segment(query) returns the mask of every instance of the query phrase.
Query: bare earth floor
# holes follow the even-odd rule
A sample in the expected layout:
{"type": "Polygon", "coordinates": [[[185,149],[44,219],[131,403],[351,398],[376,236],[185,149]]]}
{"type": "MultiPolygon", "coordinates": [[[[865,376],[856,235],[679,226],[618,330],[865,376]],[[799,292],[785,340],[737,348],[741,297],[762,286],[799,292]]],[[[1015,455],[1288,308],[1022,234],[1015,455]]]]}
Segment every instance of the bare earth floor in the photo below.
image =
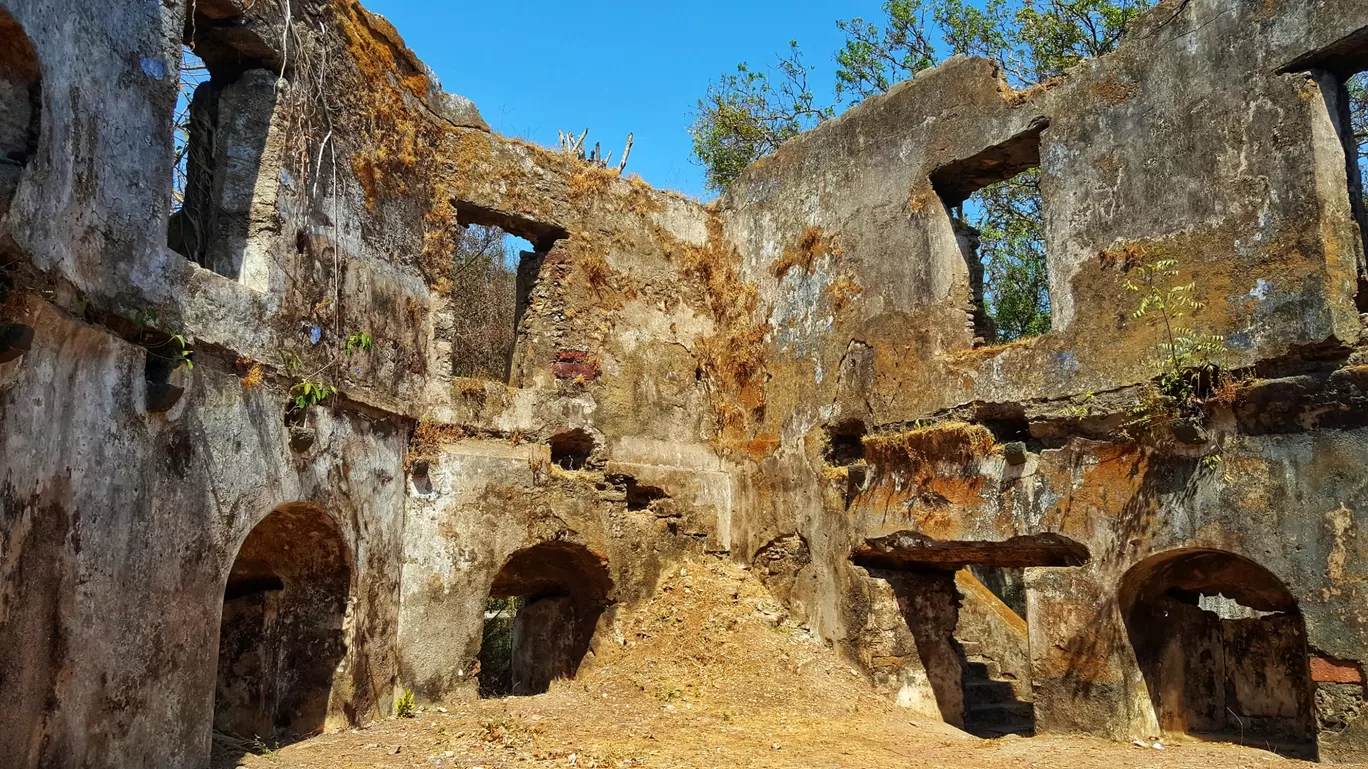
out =
{"type": "Polygon", "coordinates": [[[785,619],[779,606],[751,574],[726,562],[700,559],[666,575],[654,599],[619,617],[608,641],[574,681],[560,682],[542,696],[464,702],[441,708],[421,708],[414,719],[391,719],[254,755],[230,738],[215,738],[215,767],[262,769],[358,769],[362,767],[678,767],[916,767],[941,768],[1058,767],[1064,769],[1278,767],[1311,766],[1254,747],[1165,739],[1162,750],[1074,735],[980,740],[933,719],[892,705],[831,650],[785,619]]]}

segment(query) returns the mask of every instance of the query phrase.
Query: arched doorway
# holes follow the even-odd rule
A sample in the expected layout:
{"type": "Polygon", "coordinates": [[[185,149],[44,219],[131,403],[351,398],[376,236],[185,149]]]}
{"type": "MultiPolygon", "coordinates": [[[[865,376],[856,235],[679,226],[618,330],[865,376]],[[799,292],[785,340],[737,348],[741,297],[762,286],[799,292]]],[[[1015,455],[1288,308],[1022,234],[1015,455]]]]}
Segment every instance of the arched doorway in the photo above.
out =
{"type": "Polygon", "coordinates": [[[286,742],[320,732],[328,718],[335,670],[346,651],[343,625],[352,574],[350,552],[331,516],[309,505],[284,505],[269,513],[247,536],[230,571],[224,594],[214,712],[214,730],[244,737],[286,742]]]}
{"type": "Polygon", "coordinates": [[[1118,599],[1127,630],[1161,731],[1256,746],[1299,757],[1316,757],[1314,707],[1304,620],[1291,593],[1274,574],[1248,559],[1222,550],[1184,549],[1153,556],[1130,569],[1122,580],[1118,599]]]}
{"type": "Polygon", "coordinates": [[[605,559],[581,545],[563,542],[545,542],[513,553],[494,578],[486,605],[484,634],[481,647],[479,680],[481,697],[544,693],[556,678],[573,678],[587,652],[600,615],[608,603],[608,595],[612,585],[605,559]]]}

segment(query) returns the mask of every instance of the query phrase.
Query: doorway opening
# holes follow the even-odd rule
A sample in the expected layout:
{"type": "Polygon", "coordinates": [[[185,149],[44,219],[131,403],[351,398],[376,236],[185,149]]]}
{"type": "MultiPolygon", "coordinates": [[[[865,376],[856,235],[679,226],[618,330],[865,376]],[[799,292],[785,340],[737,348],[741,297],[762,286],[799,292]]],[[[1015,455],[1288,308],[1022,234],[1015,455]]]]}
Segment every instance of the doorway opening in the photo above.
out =
{"type": "Polygon", "coordinates": [[[1299,758],[1316,758],[1313,684],[1311,680],[1305,624],[1294,597],[1276,576],[1247,558],[1218,550],[1186,549],[1156,555],[1132,567],[1122,579],[1118,602],[1160,729],[1204,739],[1256,746],[1299,758]]]}
{"type": "Polygon", "coordinates": [[[320,733],[331,718],[346,719],[332,704],[334,675],[347,650],[343,629],[351,581],[351,556],[331,516],[309,505],[283,505],[269,514],[249,533],[234,561],[224,590],[214,708],[214,731],[280,745],[320,733]]]}
{"type": "Polygon", "coordinates": [[[867,541],[852,554],[852,562],[889,581],[915,643],[925,676],[944,721],[982,738],[1034,734],[1035,723],[1024,569],[1033,566],[1070,567],[1085,564],[1091,556],[1082,544],[1055,534],[1022,535],[1002,541],[938,540],[919,533],[906,531],[867,541]]]}
{"type": "Polygon", "coordinates": [[[612,586],[605,559],[581,545],[557,541],[540,544],[514,552],[494,578],[484,610],[484,630],[479,660],[479,689],[482,697],[533,695],[546,692],[554,679],[573,679],[587,653],[600,616],[607,605],[612,586]]]}

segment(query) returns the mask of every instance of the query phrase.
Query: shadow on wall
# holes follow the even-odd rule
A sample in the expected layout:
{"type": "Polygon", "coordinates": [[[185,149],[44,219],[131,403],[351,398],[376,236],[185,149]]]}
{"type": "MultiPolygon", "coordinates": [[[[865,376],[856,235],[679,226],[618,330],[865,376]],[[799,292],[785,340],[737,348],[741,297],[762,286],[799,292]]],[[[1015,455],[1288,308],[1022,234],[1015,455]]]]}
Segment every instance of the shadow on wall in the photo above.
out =
{"type": "Polygon", "coordinates": [[[607,597],[613,586],[604,559],[578,543],[546,542],[515,552],[497,574],[491,586],[485,616],[486,626],[480,654],[480,696],[527,695],[546,692],[553,679],[574,677],[587,652],[600,616],[609,602],[607,597]]]}
{"type": "Polygon", "coordinates": [[[330,515],[308,505],[286,505],[268,514],[247,536],[230,571],[224,594],[214,712],[216,754],[220,745],[235,743],[228,734],[276,745],[321,733],[332,711],[333,676],[346,651],[343,627],[352,574],[351,555],[330,515]]]}
{"type": "Polygon", "coordinates": [[[1233,742],[1271,750],[1290,756],[1313,759],[1317,757],[1313,693],[1304,620],[1292,595],[1276,576],[1247,558],[1215,550],[1185,549],[1156,555],[1132,567],[1122,579],[1118,598],[1125,624],[1161,730],[1217,741],[1233,742]]]}

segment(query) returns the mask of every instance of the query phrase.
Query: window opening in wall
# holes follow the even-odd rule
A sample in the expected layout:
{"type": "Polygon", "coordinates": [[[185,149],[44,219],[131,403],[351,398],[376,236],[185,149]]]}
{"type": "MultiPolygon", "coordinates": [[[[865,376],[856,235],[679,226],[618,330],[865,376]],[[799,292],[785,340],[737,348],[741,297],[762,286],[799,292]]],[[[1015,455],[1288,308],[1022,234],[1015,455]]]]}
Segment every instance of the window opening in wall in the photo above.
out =
{"type": "Polygon", "coordinates": [[[1043,207],[1040,184],[1040,136],[1046,125],[1043,121],[1021,135],[966,160],[954,162],[935,171],[930,180],[948,211],[956,241],[968,267],[970,287],[970,318],[976,345],[1000,344],[1049,332],[1051,320],[1048,268],[1044,240],[1043,207]]]}
{"type": "Polygon", "coordinates": [[[1363,246],[1357,266],[1357,303],[1360,313],[1368,312],[1368,28],[1364,28],[1322,49],[1305,54],[1282,68],[1280,72],[1306,72],[1319,86],[1344,150],[1350,207],[1361,234],[1363,246]]]}
{"type": "MultiPolygon", "coordinates": [[[[1343,95],[1348,115],[1341,115],[1348,166],[1349,191],[1352,208],[1363,238],[1365,257],[1368,257],[1368,71],[1361,71],[1344,79],[1343,95]]],[[[1361,262],[1359,266],[1359,280],[1357,298],[1359,312],[1368,312],[1368,262],[1361,262]]]]}
{"type": "Polygon", "coordinates": [[[546,542],[515,552],[495,576],[484,609],[484,629],[479,657],[479,689],[481,697],[517,696],[545,693],[554,680],[573,678],[586,654],[602,611],[607,606],[611,583],[605,560],[581,545],[559,541],[546,542]]]}
{"type": "Polygon", "coordinates": [[[281,92],[279,75],[270,69],[272,52],[247,26],[208,18],[193,12],[187,21],[172,130],[173,166],[167,237],[168,248],[213,271],[264,289],[264,260],[253,260],[250,266],[244,264],[253,248],[261,252],[264,225],[252,223],[262,219],[262,209],[274,209],[283,148],[268,141],[281,92]]]}
{"type": "Polygon", "coordinates": [[[1305,624],[1295,598],[1277,577],[1248,558],[1221,551],[1190,549],[1156,555],[1132,567],[1121,580],[1118,600],[1129,638],[1161,730],[1256,746],[1290,756],[1315,759],[1316,717],[1305,624]]]}
{"type": "Polygon", "coordinates": [[[543,262],[557,240],[567,237],[568,233],[562,228],[537,222],[524,217],[457,201],[457,220],[461,228],[453,260],[451,332],[453,376],[511,382],[523,317],[532,304],[543,262]]]}
{"type": "Polygon", "coordinates": [[[495,226],[471,224],[460,232],[453,268],[452,294],[457,310],[453,315],[452,344],[453,375],[503,382],[508,381],[515,346],[518,311],[518,266],[524,258],[536,258],[530,243],[495,226]]]}

